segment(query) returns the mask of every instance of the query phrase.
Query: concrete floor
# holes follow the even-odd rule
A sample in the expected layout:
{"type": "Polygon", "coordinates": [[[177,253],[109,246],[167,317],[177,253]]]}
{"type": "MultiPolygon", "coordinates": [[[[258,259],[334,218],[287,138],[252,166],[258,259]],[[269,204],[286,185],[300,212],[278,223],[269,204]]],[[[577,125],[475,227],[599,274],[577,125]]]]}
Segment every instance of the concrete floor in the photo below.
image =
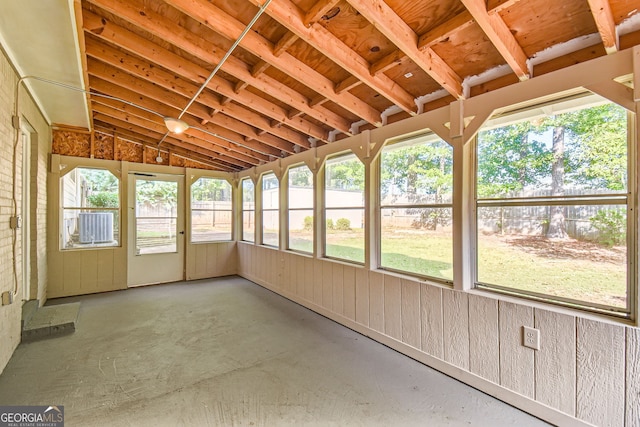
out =
{"type": "Polygon", "coordinates": [[[0,405],[64,405],[67,426],[207,426],[493,426],[541,426],[545,423],[402,355],[241,278],[227,278],[133,289],[97,295],[57,300],[52,303],[81,301],[78,328],[73,335],[20,345],[0,378],[0,405]]]}

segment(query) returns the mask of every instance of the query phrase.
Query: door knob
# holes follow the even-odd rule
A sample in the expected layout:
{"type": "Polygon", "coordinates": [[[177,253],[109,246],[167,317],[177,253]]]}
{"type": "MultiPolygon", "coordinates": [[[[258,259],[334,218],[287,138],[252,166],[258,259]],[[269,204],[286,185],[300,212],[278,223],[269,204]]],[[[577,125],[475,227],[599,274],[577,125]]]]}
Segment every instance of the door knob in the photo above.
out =
{"type": "Polygon", "coordinates": [[[180,233],[179,231],[179,234],[184,235],[185,233],[185,231],[181,231],[180,233]]]}

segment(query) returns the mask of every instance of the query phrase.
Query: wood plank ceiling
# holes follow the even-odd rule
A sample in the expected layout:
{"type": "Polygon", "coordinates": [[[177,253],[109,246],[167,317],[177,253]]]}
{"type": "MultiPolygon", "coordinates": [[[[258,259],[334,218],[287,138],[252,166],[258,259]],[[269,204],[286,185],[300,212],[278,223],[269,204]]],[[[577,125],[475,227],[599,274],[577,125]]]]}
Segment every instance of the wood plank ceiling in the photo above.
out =
{"type": "Polygon", "coordinates": [[[640,43],[638,27],[619,34],[628,22],[638,23],[639,0],[487,0],[350,0],[273,0],[181,118],[191,126],[185,133],[167,135],[162,116],[178,117],[259,10],[266,0],[82,0],[82,21],[88,86],[93,93],[91,101],[93,128],[149,145],[172,149],[223,171],[240,170],[389,123],[485,92],[640,43]],[[552,54],[556,45],[561,45],[562,56],[552,54]]]}

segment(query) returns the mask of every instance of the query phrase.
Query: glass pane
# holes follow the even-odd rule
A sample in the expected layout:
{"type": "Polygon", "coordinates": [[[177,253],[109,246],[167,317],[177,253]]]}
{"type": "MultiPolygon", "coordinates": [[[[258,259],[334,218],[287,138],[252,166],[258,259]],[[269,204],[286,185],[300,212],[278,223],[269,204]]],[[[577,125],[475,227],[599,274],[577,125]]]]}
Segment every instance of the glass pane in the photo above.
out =
{"type": "Polygon", "coordinates": [[[255,196],[254,185],[252,181],[248,179],[242,180],[242,190],[243,210],[253,210],[255,205],[255,196]]]}
{"type": "Polygon", "coordinates": [[[244,211],[243,214],[243,223],[242,236],[242,240],[251,242],[255,242],[255,211],[244,211]]]}
{"type": "Polygon", "coordinates": [[[61,178],[61,190],[62,218],[61,243],[62,249],[90,247],[119,246],[119,180],[109,171],[102,169],[76,168],[61,178]]]}
{"type": "Polygon", "coordinates": [[[364,262],[364,209],[328,209],[326,212],[326,222],[325,226],[326,234],[326,245],[325,250],[327,256],[342,259],[360,262],[364,262]]]}
{"type": "Polygon", "coordinates": [[[279,184],[277,179],[274,174],[268,174],[263,177],[262,183],[263,183],[262,190],[263,188],[262,197],[262,209],[279,209],[279,184]]]}
{"type": "Polygon", "coordinates": [[[263,239],[262,243],[265,245],[275,246],[279,246],[279,210],[272,210],[270,211],[263,211],[263,239]]]}
{"type": "Polygon", "coordinates": [[[310,210],[295,210],[289,211],[289,249],[297,250],[311,253],[313,250],[313,210],[309,209],[310,210]]]}
{"type": "Polygon", "coordinates": [[[313,195],[313,174],[307,166],[301,166],[290,169],[289,174],[289,208],[293,209],[302,208],[313,208],[314,204],[313,195]]]}
{"type": "Polygon", "coordinates": [[[399,209],[389,208],[381,210],[381,266],[388,268],[446,280],[453,280],[453,275],[452,208],[399,209]]]}
{"type": "Polygon", "coordinates": [[[223,241],[231,240],[232,234],[232,211],[228,210],[225,211],[219,210],[207,211],[192,211],[192,232],[191,236],[192,242],[223,241]]]}
{"type": "Polygon", "coordinates": [[[410,144],[404,143],[385,147],[381,155],[381,205],[404,204],[432,204],[451,203],[453,178],[452,172],[453,158],[453,148],[442,140],[427,142],[418,139],[417,143],[410,144]]]}
{"type": "Polygon", "coordinates": [[[119,241],[119,211],[115,210],[110,211],[95,209],[68,209],[63,209],[62,231],[61,232],[63,249],[77,248],[96,247],[117,246],[119,241]]]}
{"type": "Polygon", "coordinates": [[[138,218],[136,221],[136,249],[138,255],[162,253],[172,253],[177,251],[177,241],[176,237],[177,223],[176,218],[146,217],[148,218],[138,218]]]}
{"type": "Polygon", "coordinates": [[[231,239],[232,213],[231,186],[226,180],[211,178],[199,178],[191,187],[191,242],[224,241],[231,239]]]}
{"type": "Polygon", "coordinates": [[[364,207],[364,166],[355,155],[349,155],[327,160],[325,168],[325,202],[327,208],[344,207],[364,207]]]}
{"type": "Polygon", "coordinates": [[[200,178],[191,185],[191,197],[192,209],[209,209],[213,210],[218,209],[231,209],[231,186],[226,180],[210,178],[200,178]]]}
{"type": "Polygon", "coordinates": [[[115,208],[119,207],[119,180],[109,171],[101,169],[77,168],[67,174],[62,179],[62,206],[69,208],[81,208],[85,207],[100,208],[115,208]]]}
{"type": "Polygon", "coordinates": [[[479,198],[499,198],[576,195],[590,195],[608,193],[625,193],[627,189],[627,113],[623,108],[596,96],[591,96],[578,100],[574,100],[547,106],[545,110],[531,110],[526,119],[494,127],[479,133],[477,151],[478,159],[477,185],[479,198]]]}
{"type": "Polygon", "coordinates": [[[574,206],[479,207],[478,212],[478,279],[481,283],[499,285],[505,287],[616,307],[626,307],[627,278],[626,207],[620,206],[581,205],[574,206]]]}
{"type": "Polygon", "coordinates": [[[177,200],[178,182],[162,181],[136,179],[136,246],[138,254],[177,252],[176,234],[177,230],[177,200]]]}

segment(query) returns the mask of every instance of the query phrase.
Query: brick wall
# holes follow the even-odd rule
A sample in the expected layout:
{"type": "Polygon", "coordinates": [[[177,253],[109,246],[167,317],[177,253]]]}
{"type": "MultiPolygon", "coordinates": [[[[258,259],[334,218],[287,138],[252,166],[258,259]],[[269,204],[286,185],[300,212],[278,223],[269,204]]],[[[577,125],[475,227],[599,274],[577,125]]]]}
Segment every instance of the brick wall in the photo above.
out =
{"type": "MultiPolygon", "coordinates": [[[[51,132],[50,127],[24,87],[20,91],[19,116],[32,128],[30,170],[31,179],[30,188],[31,192],[30,223],[22,225],[29,227],[31,244],[30,256],[31,278],[31,298],[37,298],[42,305],[46,299],[47,274],[46,249],[47,166],[50,150],[51,132]]],[[[14,269],[13,231],[9,227],[9,220],[13,213],[12,189],[14,176],[13,169],[13,148],[16,136],[12,124],[17,74],[4,52],[0,50],[0,293],[14,290],[14,269]]],[[[21,232],[17,233],[16,251],[16,265],[20,290],[12,304],[0,307],[0,372],[3,370],[20,341],[21,306],[26,294],[22,288],[22,251],[21,232]]],[[[17,149],[16,167],[17,193],[16,202],[19,214],[22,204],[22,145],[17,149]]]]}

